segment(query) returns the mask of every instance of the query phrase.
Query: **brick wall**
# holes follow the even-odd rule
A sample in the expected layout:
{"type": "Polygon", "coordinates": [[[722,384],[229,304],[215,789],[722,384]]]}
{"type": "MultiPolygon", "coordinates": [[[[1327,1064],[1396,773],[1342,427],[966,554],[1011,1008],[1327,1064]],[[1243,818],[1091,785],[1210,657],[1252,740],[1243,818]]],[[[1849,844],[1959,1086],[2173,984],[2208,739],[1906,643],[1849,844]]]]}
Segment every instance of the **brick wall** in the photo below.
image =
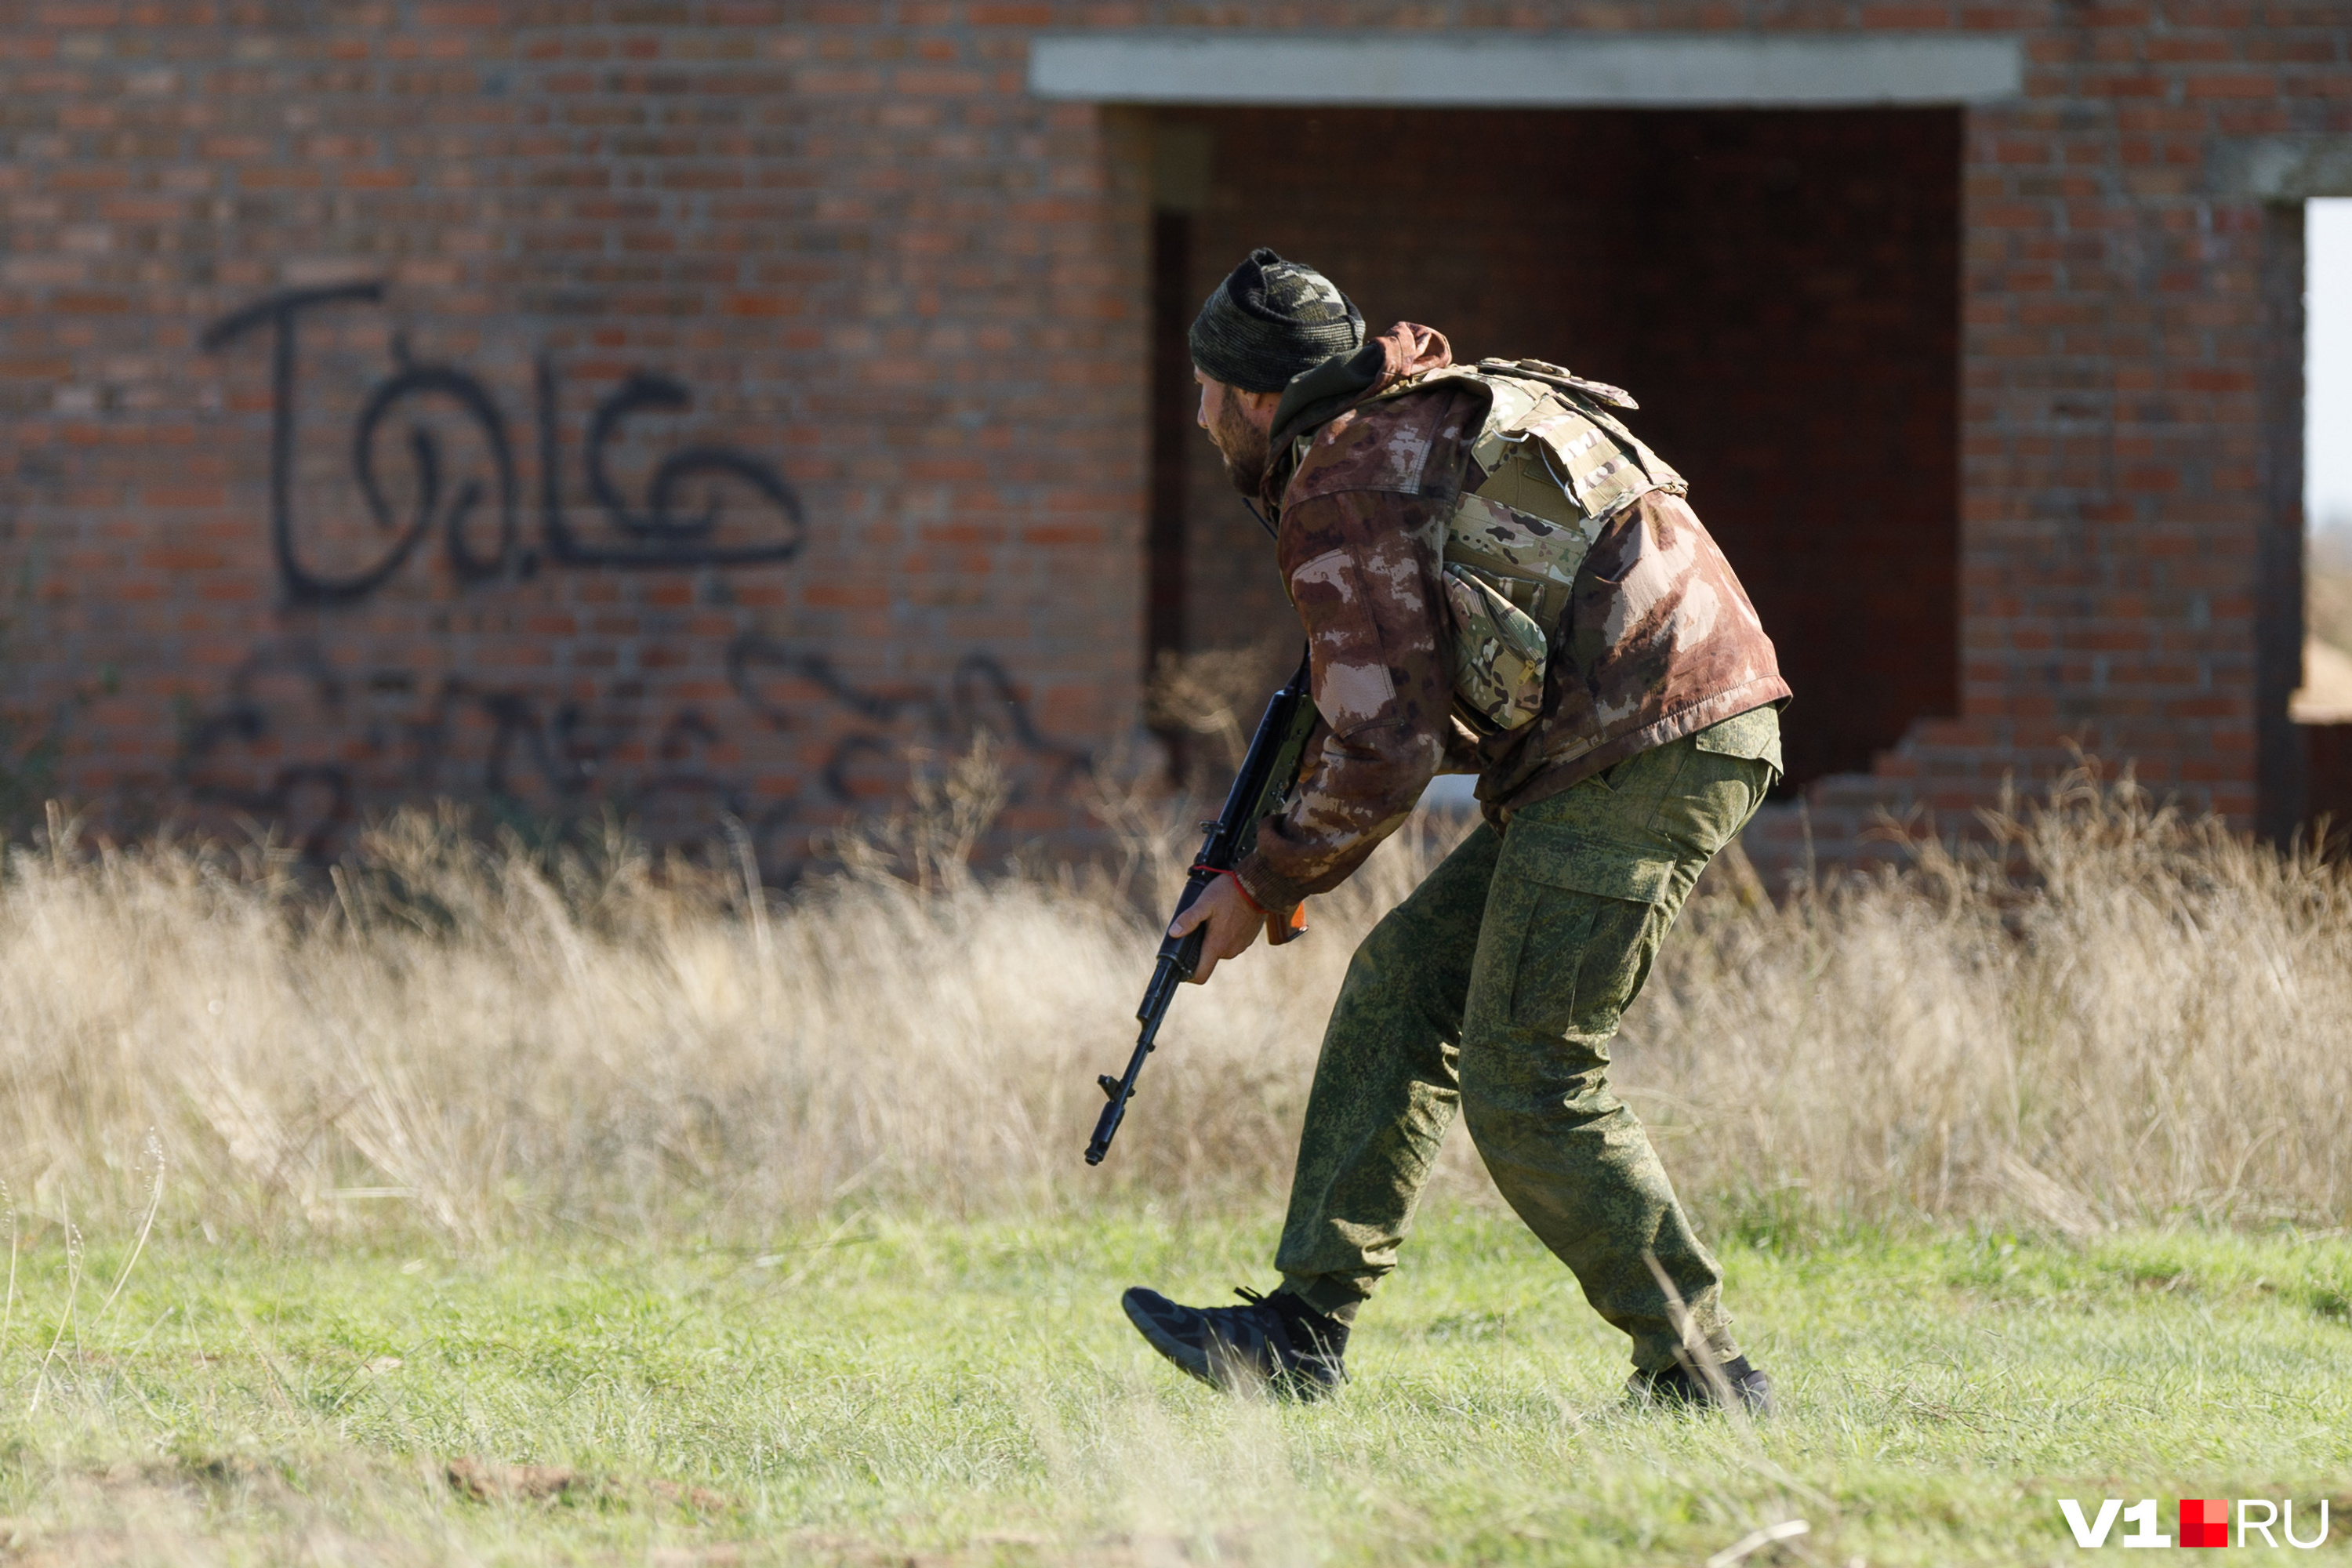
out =
{"type": "MultiPolygon", "coordinates": [[[[2352,132],[2352,30],[2340,5],[2062,0],[1899,5],[1650,0],[1486,6],[887,4],[26,4],[0,12],[0,543],[7,568],[5,696],[19,734],[58,733],[62,786],[127,827],[177,814],[284,813],[304,835],[392,798],[439,790],[530,811],[620,805],[688,826],[733,808],[785,859],[805,832],[895,788],[914,753],[994,727],[1024,781],[1023,831],[1066,829],[1069,768],[1130,733],[1143,642],[1150,238],[1145,116],[1036,101],[1023,78],[1028,37],[1044,26],[1854,28],[2015,30],[2032,61],[2022,100],[1968,112],[1960,131],[1958,707],[1812,795],[1825,835],[1906,799],[1960,815],[2009,772],[2048,772],[2074,741],[2248,822],[2292,799],[2293,493],[2299,223],[2231,190],[2216,173],[2247,137],[2352,132]],[[274,440],[272,325],[205,351],[205,329],[286,289],[381,280],[383,298],[317,304],[300,325],[297,440],[274,440]],[[355,432],[387,385],[369,446],[381,521],[353,475],[355,432]]],[[[1671,382],[1622,371],[1670,425],[1671,382]]],[[[1810,191],[1822,149],[1791,156],[1810,191]]]]}
{"type": "Polygon", "coordinates": [[[217,828],[246,813],[322,846],[357,815],[405,796],[449,793],[527,816],[619,807],[662,833],[704,827],[730,809],[760,832],[772,865],[978,726],[997,731],[1021,784],[1016,832],[1066,828],[1071,768],[1127,730],[1139,681],[1141,240],[1112,190],[1122,165],[1091,111],[1034,102],[1022,89],[1024,11],[893,12],[858,5],[24,5],[0,12],[0,521],[9,564],[5,681],[21,734],[59,733],[62,788],[122,829],[187,815],[217,828]],[[207,349],[206,328],[287,292],[347,282],[381,287],[301,308],[287,367],[273,318],[207,349]]]}
{"type": "Polygon", "coordinates": [[[2352,28],[2340,6],[2177,4],[2054,6],[2033,16],[2026,102],[1970,115],[1967,153],[1962,499],[1963,718],[1916,729],[1870,790],[1941,807],[1948,819],[1988,795],[2006,772],[2030,778],[2066,765],[2070,742],[2247,826],[2287,826],[2299,805],[2295,740],[2285,716],[2300,612],[2300,213],[2227,194],[2220,173],[2233,142],[2251,137],[2352,130],[2352,28]]]}

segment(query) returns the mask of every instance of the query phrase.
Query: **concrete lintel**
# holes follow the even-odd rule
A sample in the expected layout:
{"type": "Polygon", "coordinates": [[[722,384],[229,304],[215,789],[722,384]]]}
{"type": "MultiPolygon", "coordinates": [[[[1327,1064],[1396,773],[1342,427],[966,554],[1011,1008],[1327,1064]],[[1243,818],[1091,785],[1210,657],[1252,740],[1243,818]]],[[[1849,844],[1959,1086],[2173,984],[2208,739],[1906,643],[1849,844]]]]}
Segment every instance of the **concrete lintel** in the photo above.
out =
{"type": "Polygon", "coordinates": [[[1987,34],[1746,33],[1626,33],[1239,34],[1193,30],[1049,34],[1034,38],[1030,51],[1029,87],[1044,99],[1137,103],[1464,107],[1833,107],[1964,104],[2012,98],[2021,91],[2023,53],[2016,37],[1987,34]]]}
{"type": "Polygon", "coordinates": [[[2257,137],[2220,142],[2210,149],[2207,165],[2213,194],[2273,202],[2297,202],[2310,198],[2352,196],[2352,135],[2257,137]]]}

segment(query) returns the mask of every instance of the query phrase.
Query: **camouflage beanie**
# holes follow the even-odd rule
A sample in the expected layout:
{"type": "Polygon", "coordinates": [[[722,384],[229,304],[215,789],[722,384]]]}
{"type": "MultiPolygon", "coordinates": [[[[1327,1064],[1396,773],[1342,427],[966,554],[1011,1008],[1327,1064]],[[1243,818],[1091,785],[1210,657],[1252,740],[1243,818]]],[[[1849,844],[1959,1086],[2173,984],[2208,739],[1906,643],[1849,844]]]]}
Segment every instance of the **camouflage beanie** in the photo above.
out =
{"type": "Polygon", "coordinates": [[[1209,295],[1190,331],[1190,349],[1195,366],[1213,379],[1242,390],[1263,393],[1282,390],[1295,375],[1335,355],[1355,352],[1364,341],[1364,321],[1354,304],[1322,275],[1310,267],[1285,260],[1270,248],[1258,247],[1209,295]]]}

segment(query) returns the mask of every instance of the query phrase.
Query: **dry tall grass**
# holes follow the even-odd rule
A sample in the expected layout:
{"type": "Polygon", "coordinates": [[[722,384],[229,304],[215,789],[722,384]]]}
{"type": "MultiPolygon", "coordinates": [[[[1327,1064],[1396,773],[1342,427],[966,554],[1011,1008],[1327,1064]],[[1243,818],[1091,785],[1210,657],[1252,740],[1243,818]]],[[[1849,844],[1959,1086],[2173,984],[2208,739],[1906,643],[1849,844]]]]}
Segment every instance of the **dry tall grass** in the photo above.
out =
{"type": "MultiPolygon", "coordinates": [[[[658,866],[621,838],[561,856],[470,842],[452,820],[415,814],[383,826],[323,890],[259,849],[16,847],[0,881],[0,1169],[24,1211],[53,1216],[142,1196],[151,1129],[173,1168],[166,1210],[211,1224],[331,1230],[417,1215],[461,1245],[557,1219],[624,1231],[700,1225],[738,1236],[856,1202],[955,1211],[1153,1192],[1179,1203],[1270,1200],[1283,1184],[1320,1025],[1355,938],[1423,873],[1438,847],[1425,824],[1382,849],[1353,886],[1317,905],[1309,941],[1244,959],[1181,998],[1108,1165],[1089,1172],[1077,1158],[1098,1104],[1092,1075],[1122,1060],[1154,933],[1129,894],[1176,876],[1181,835],[1154,836],[1123,872],[971,875],[960,860],[988,803],[984,778],[852,857],[853,873],[781,900],[749,885],[740,866],[658,866]]],[[[2078,784],[2009,826],[2010,869],[1929,847],[1909,871],[1766,902],[1719,892],[1694,903],[1626,1029],[1620,1073],[1685,1190],[1705,1204],[1894,1221],[2007,1214],[2070,1231],[2172,1214],[2342,1225],[2352,1210],[2345,1129],[2352,1072],[2352,880],[2153,808],[2135,790],[2078,784]]],[[[1475,1161],[1456,1141],[1444,1181],[1478,1189],[1475,1161]]]]}
{"type": "Polygon", "coordinates": [[[1896,1219],[2006,1213],[2077,1236],[2115,1224],[2171,1218],[2345,1226],[2352,1207],[2352,874],[2300,851],[2285,856],[2154,802],[2128,778],[2104,784],[2087,769],[2023,812],[1992,817],[1997,854],[1919,845],[1910,868],[1771,905],[1715,900],[1699,904],[1625,1031],[1630,1079],[1654,1091],[1635,1100],[1670,1137],[1669,1165],[1696,1191],[1798,1213],[1896,1219]]]}

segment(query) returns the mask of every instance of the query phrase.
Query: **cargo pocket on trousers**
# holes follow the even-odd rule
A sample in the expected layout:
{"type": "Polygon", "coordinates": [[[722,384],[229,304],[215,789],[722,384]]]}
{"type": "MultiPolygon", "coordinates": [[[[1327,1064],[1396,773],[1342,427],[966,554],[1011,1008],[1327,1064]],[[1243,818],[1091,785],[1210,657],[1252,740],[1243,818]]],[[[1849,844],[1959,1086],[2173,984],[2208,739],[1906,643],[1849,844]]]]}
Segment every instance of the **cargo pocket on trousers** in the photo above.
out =
{"type": "Polygon", "coordinates": [[[1528,912],[1511,985],[1510,1016],[1513,1025],[1549,1032],[1608,1034],[1645,979],[1662,931],[1664,910],[1676,865],[1672,857],[1591,838],[1567,826],[1522,820],[1512,825],[1497,870],[1527,882],[1528,912]]]}
{"type": "Polygon", "coordinates": [[[1761,706],[1698,731],[1692,737],[1694,747],[1698,752],[1765,763],[1771,772],[1763,788],[1768,792],[1779,783],[1785,772],[1777,710],[1772,705],[1761,706]]]}

